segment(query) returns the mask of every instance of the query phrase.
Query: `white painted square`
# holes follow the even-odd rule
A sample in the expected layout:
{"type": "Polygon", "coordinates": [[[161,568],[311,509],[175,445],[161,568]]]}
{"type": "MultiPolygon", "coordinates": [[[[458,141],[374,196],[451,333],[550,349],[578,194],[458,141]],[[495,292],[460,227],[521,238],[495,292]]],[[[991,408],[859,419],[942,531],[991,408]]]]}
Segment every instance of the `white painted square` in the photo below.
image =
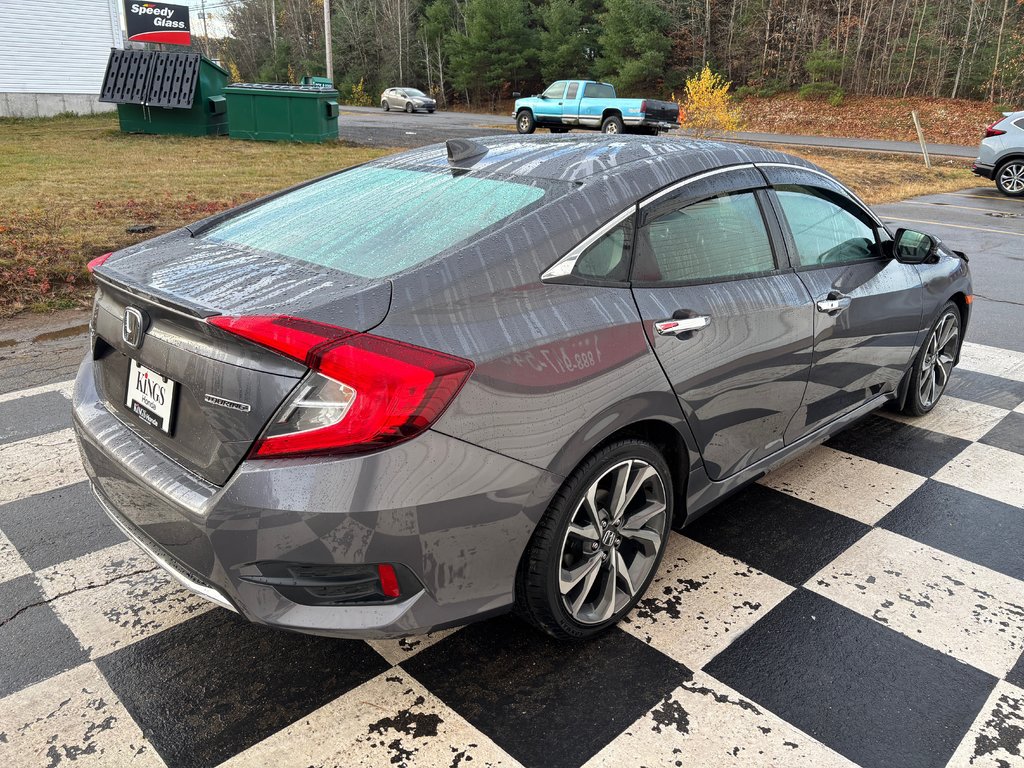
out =
{"type": "Polygon", "coordinates": [[[775,766],[790,768],[855,768],[853,763],[762,707],[750,701],[708,675],[697,671],[691,681],[680,686],[585,764],[585,768],[622,768],[626,766],[748,766],[752,768],[775,766]]]}
{"type": "Polygon", "coordinates": [[[965,369],[1024,382],[1024,353],[970,342],[965,342],[962,346],[959,366],[965,369]]]}
{"type": "Polygon", "coordinates": [[[73,633],[93,659],[155,634],[214,607],[211,603],[182,588],[135,545],[126,542],[73,560],[64,562],[38,572],[36,578],[56,614],[73,633]]]}
{"type": "Polygon", "coordinates": [[[457,631],[459,628],[454,628],[398,639],[375,639],[365,641],[380,655],[392,665],[397,665],[428,648],[457,631]]]}
{"type": "Polygon", "coordinates": [[[1001,678],[1015,663],[1024,649],[1024,582],[1020,581],[882,529],[873,529],[807,582],[806,587],[915,640],[1001,678]]]}
{"type": "Polygon", "coordinates": [[[937,480],[1024,509],[1024,455],[980,443],[974,443],[966,448],[933,476],[937,480]]]}
{"type": "Polygon", "coordinates": [[[763,485],[872,526],[923,484],[927,478],[824,446],[819,446],[795,458],[779,469],[770,473],[759,481],[763,485]]]}
{"type": "Polygon", "coordinates": [[[4,479],[0,485],[0,504],[73,484],[86,479],[86,477],[71,428],[0,445],[0,476],[4,479]]]}
{"type": "Polygon", "coordinates": [[[222,764],[220,768],[305,768],[310,765],[373,768],[396,765],[412,768],[457,765],[478,768],[520,765],[483,734],[431,693],[400,667],[395,667],[329,703],[222,764]]]}
{"type": "Polygon", "coordinates": [[[18,551],[6,536],[0,530],[0,583],[31,573],[31,569],[23,559],[18,551]]]}
{"type": "Polygon", "coordinates": [[[1002,420],[1009,411],[1005,409],[944,395],[937,403],[932,411],[921,417],[910,416],[885,409],[880,409],[879,413],[891,419],[913,426],[954,437],[972,441],[977,441],[1002,420]]]}
{"type": "Polygon", "coordinates": [[[36,768],[49,765],[102,766],[130,766],[134,768],[158,768],[165,763],[145,739],[139,727],[124,708],[95,665],[87,663],[0,699],[0,732],[5,736],[0,741],[0,764],[7,768],[36,768]]]}
{"type": "Polygon", "coordinates": [[[1024,735],[1024,691],[1005,681],[999,681],[969,731],[948,763],[946,768],[1005,768],[1024,765],[1022,750],[1024,735]]]}
{"type": "Polygon", "coordinates": [[[793,591],[790,586],[747,565],[683,536],[672,533],[659,572],[638,605],[618,626],[691,669],[699,669],[793,591]]]}

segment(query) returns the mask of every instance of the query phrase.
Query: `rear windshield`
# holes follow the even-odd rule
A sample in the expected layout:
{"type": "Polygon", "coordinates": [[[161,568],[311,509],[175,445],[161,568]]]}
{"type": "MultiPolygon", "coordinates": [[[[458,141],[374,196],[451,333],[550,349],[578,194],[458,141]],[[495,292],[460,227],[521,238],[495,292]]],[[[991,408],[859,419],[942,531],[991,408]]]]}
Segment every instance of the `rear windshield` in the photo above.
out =
{"type": "Polygon", "coordinates": [[[346,171],[291,192],[234,217],[202,234],[207,239],[276,254],[366,278],[390,276],[423,262],[458,243],[493,226],[544,197],[545,189],[527,184],[440,172],[372,167],[362,167],[346,171]]]}
{"type": "Polygon", "coordinates": [[[616,96],[614,88],[610,85],[602,83],[588,83],[585,87],[584,98],[597,98],[610,99],[616,96]]]}

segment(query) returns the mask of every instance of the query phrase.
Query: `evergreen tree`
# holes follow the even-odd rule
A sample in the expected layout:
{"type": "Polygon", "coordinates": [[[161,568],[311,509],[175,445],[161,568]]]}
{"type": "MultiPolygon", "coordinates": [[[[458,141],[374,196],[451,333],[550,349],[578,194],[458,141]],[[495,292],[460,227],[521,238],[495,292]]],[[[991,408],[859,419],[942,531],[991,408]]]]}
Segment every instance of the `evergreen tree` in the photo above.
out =
{"type": "Polygon", "coordinates": [[[597,63],[598,74],[615,84],[620,95],[645,95],[660,92],[660,81],[665,70],[667,57],[671,48],[671,41],[667,34],[670,20],[664,10],[652,0],[605,0],[606,11],[600,18],[602,29],[599,40],[602,51],[597,63]]]}
{"type": "Polygon", "coordinates": [[[593,66],[595,42],[593,33],[585,26],[583,10],[577,0],[552,0],[538,10],[541,25],[539,36],[539,54],[540,72],[544,81],[549,82],[565,78],[588,77],[593,66]]]}

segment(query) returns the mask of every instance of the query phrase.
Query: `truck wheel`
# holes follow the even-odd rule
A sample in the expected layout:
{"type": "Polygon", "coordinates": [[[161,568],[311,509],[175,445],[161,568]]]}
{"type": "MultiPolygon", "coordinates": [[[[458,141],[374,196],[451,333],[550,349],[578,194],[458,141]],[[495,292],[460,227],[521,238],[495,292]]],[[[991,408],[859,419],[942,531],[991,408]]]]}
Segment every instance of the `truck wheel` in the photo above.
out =
{"type": "Polygon", "coordinates": [[[624,129],[623,123],[620,117],[612,115],[606,118],[603,122],[601,128],[601,132],[607,134],[621,134],[624,129]]]}
{"type": "Polygon", "coordinates": [[[536,128],[533,113],[529,110],[523,110],[517,114],[516,122],[517,132],[521,134],[532,134],[536,128]]]}
{"type": "Polygon", "coordinates": [[[998,189],[1004,194],[1009,196],[1016,197],[1024,196],[1024,160],[1014,159],[1002,165],[995,174],[995,178],[998,189]]]}

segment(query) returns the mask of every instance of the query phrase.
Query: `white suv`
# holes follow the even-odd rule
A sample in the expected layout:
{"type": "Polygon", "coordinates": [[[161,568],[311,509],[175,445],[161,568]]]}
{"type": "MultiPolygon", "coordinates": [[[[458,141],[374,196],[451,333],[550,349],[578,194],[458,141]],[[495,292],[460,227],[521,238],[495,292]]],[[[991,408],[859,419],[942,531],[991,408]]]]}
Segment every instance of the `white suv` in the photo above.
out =
{"type": "Polygon", "coordinates": [[[994,180],[1000,191],[1009,196],[1020,197],[1024,196],[1024,111],[1004,113],[1004,117],[988,126],[979,149],[979,155],[972,167],[973,172],[988,179],[994,180]]]}

